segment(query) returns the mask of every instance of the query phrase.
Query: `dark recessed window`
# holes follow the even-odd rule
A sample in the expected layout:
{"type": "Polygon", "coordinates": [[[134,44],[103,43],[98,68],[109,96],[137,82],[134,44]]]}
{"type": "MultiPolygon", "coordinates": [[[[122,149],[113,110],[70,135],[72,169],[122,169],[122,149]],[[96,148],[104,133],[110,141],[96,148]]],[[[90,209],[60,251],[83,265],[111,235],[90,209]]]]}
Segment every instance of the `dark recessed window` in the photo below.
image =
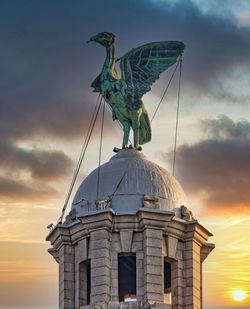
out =
{"type": "Polygon", "coordinates": [[[171,264],[165,260],[164,261],[164,303],[171,304],[171,264]]]}
{"type": "Polygon", "coordinates": [[[91,284],[91,273],[90,260],[87,260],[79,264],[79,300],[80,306],[88,305],[90,304],[91,284]]]}
{"type": "Polygon", "coordinates": [[[135,300],[136,298],[136,255],[134,254],[128,254],[130,255],[123,254],[119,254],[118,257],[118,279],[119,297],[119,301],[124,301],[135,300]]]}

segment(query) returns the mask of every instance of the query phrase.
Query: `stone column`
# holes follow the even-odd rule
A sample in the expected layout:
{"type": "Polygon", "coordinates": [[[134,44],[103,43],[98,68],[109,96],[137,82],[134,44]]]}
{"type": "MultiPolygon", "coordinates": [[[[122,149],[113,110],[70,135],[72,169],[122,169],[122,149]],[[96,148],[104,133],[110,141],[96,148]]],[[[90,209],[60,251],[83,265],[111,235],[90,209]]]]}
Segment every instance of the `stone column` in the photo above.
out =
{"type": "Polygon", "coordinates": [[[121,247],[120,238],[120,234],[118,233],[113,233],[112,236],[111,251],[110,262],[111,270],[111,274],[110,299],[111,302],[117,302],[119,301],[118,292],[118,252],[119,254],[122,250],[121,247]]]}
{"type": "Polygon", "coordinates": [[[184,278],[186,285],[184,292],[184,297],[185,309],[201,309],[201,273],[200,250],[200,246],[194,239],[188,241],[185,243],[184,260],[185,269],[184,272],[184,278]]]}
{"type": "Polygon", "coordinates": [[[59,250],[59,309],[75,309],[75,275],[74,264],[75,260],[74,255],[74,247],[70,245],[63,245],[59,250]]]}
{"type": "Polygon", "coordinates": [[[144,240],[144,303],[148,302],[151,304],[159,302],[159,303],[163,303],[163,268],[162,245],[162,230],[152,229],[147,227],[143,232],[144,240]]]}
{"type": "Polygon", "coordinates": [[[137,301],[139,302],[143,302],[144,292],[144,261],[143,242],[143,233],[139,232],[141,233],[134,233],[133,241],[132,246],[132,252],[137,254],[136,255],[136,289],[137,301]]]}
{"type": "Polygon", "coordinates": [[[81,282],[83,277],[87,277],[82,275],[82,269],[80,269],[80,264],[85,261],[87,260],[88,254],[87,241],[88,243],[87,238],[86,238],[79,240],[75,248],[75,309],[79,309],[82,304],[84,301],[82,295],[83,291],[81,291],[82,285],[85,284],[87,285],[87,282],[81,282]]]}
{"type": "Polygon", "coordinates": [[[108,303],[110,299],[110,248],[109,232],[103,229],[95,231],[91,231],[90,235],[90,252],[89,257],[91,261],[91,304],[101,304],[108,303]]]}
{"type": "Polygon", "coordinates": [[[183,278],[184,270],[183,253],[184,249],[184,245],[182,242],[178,241],[176,255],[176,259],[171,262],[172,267],[171,268],[171,283],[172,303],[172,309],[184,309],[184,302],[183,298],[185,287],[185,282],[183,278]]]}

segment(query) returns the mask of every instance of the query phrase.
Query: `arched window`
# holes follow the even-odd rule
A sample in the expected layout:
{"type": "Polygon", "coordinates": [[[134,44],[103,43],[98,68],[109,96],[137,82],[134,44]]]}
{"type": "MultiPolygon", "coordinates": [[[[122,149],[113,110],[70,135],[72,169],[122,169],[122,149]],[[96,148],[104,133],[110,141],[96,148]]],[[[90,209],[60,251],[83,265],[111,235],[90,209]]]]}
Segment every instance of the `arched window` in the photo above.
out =
{"type": "Polygon", "coordinates": [[[90,261],[89,259],[85,261],[80,263],[79,268],[79,289],[80,287],[79,296],[79,300],[80,306],[88,305],[90,304],[91,284],[91,272],[90,261]]]}
{"type": "Polygon", "coordinates": [[[171,304],[171,265],[165,258],[164,260],[164,303],[169,304],[171,304]]]}
{"type": "Polygon", "coordinates": [[[119,301],[123,301],[136,300],[136,255],[134,254],[119,254],[118,257],[118,281],[119,297],[119,301]]]}

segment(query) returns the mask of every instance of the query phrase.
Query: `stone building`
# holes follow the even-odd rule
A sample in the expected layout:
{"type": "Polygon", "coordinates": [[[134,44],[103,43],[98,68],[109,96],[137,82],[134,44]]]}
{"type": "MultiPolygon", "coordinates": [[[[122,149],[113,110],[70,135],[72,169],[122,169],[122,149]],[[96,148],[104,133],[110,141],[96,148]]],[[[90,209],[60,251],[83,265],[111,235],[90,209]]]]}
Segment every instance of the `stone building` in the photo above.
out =
{"type": "Polygon", "coordinates": [[[177,180],[161,167],[145,158],[140,152],[130,149],[120,151],[98,169],[94,170],[81,184],[74,198],[71,211],[63,224],[57,224],[46,238],[53,245],[49,251],[59,265],[59,309],[115,308],[161,308],[184,309],[202,309],[202,264],[215,245],[206,242],[212,234],[196,220],[186,206],[185,194],[177,180]]]}

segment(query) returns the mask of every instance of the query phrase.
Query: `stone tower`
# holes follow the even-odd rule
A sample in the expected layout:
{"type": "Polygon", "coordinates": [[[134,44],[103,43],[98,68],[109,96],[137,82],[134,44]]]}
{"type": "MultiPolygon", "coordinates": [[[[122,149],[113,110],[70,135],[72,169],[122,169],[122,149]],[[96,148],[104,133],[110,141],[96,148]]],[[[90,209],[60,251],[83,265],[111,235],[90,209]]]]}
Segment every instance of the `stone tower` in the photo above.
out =
{"type": "Polygon", "coordinates": [[[146,159],[144,155],[132,149],[119,150],[108,162],[92,172],[81,184],[74,198],[71,210],[64,223],[56,225],[46,238],[52,246],[49,252],[55,259],[59,265],[59,309],[116,308],[161,308],[184,309],[202,309],[202,264],[215,245],[206,242],[212,234],[196,220],[186,206],[185,194],[176,179],[161,167],[146,159]]]}

